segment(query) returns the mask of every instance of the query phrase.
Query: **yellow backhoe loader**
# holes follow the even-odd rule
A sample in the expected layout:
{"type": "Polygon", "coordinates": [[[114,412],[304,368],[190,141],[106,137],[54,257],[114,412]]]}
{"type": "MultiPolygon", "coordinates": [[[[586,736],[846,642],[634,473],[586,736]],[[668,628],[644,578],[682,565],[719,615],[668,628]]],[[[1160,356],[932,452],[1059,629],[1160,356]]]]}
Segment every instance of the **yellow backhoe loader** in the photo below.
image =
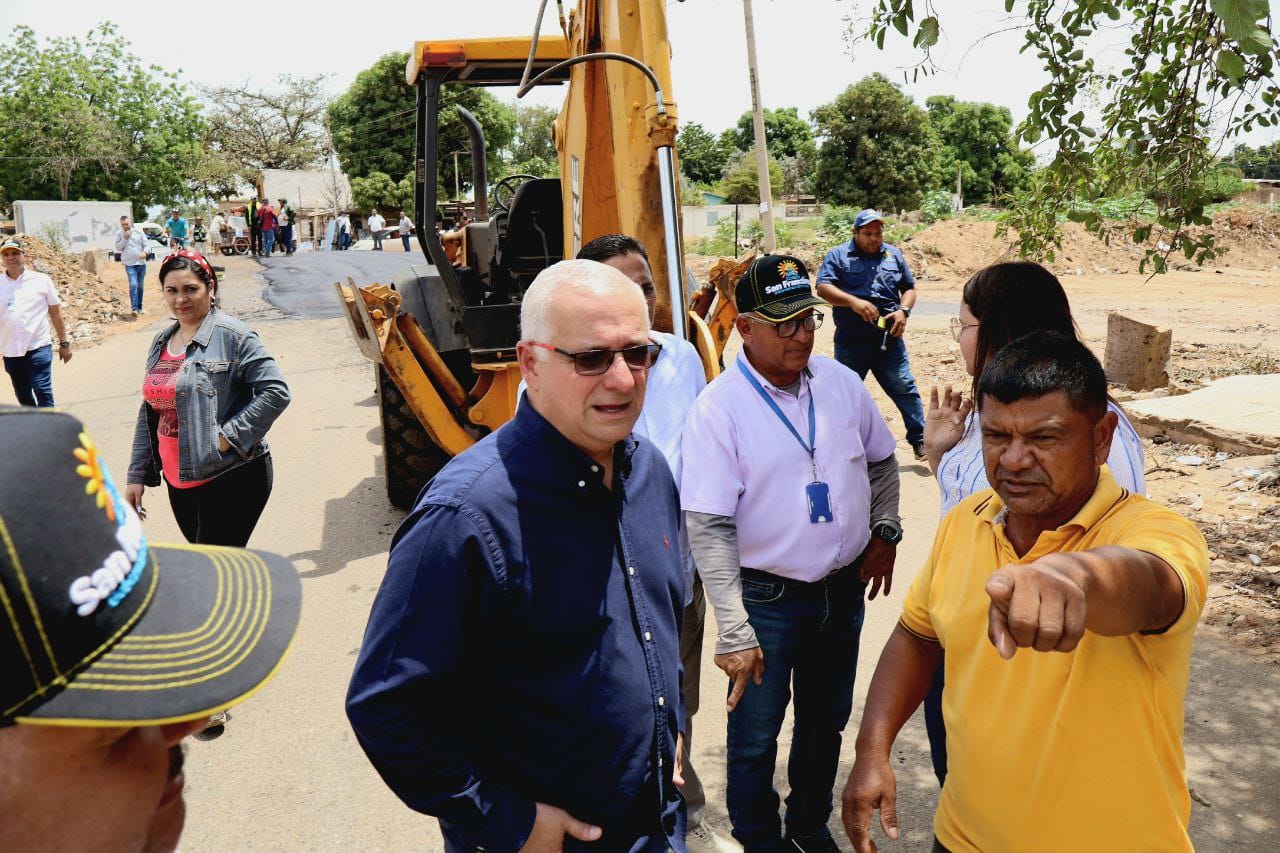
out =
{"type": "Polygon", "coordinates": [[[539,36],[548,0],[542,0],[532,37],[416,42],[406,68],[406,79],[416,90],[415,220],[425,263],[412,266],[388,285],[337,285],[361,351],[376,367],[387,489],[392,504],[409,509],[420,490],[446,461],[507,421],[515,411],[520,373],[515,357],[521,295],[541,270],[576,253],[583,243],[606,233],[627,233],[647,246],[660,299],[655,327],[685,336],[698,349],[709,379],[719,372],[721,354],[735,315],[730,288],[746,264],[726,259],[713,268],[710,285],[697,289],[684,269],[676,150],[677,118],[671,88],[665,0],[581,0],[554,35],[539,36]],[[436,224],[440,89],[448,83],[472,86],[517,86],[521,96],[536,85],[567,85],[566,98],[553,130],[562,178],[509,175],[494,182],[491,212],[483,128],[468,111],[457,110],[469,134],[476,218],[463,229],[460,248],[451,264],[436,224]]]}

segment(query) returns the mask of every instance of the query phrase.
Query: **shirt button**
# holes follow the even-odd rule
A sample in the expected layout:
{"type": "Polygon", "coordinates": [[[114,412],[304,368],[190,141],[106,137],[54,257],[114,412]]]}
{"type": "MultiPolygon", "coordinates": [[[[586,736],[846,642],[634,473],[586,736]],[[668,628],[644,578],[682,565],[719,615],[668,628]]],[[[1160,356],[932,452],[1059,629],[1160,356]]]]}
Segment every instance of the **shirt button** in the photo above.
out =
{"type": "Polygon", "coordinates": [[[646,631],[644,634],[644,639],[647,641],[651,641],[652,637],[650,632],[646,631]]]}
{"type": "Polygon", "coordinates": [[[665,697],[660,696],[658,699],[658,703],[660,707],[665,705],[665,697]]]}
{"type": "Polygon", "coordinates": [[[580,480],[577,484],[579,488],[585,488],[586,484],[585,481],[580,480]]]}
{"type": "Polygon", "coordinates": [[[631,577],[635,575],[635,567],[633,566],[629,566],[628,569],[628,573],[631,577]]]}
{"type": "Polygon", "coordinates": [[[590,469],[593,473],[598,473],[599,471],[599,466],[595,465],[592,465],[590,469]]]}

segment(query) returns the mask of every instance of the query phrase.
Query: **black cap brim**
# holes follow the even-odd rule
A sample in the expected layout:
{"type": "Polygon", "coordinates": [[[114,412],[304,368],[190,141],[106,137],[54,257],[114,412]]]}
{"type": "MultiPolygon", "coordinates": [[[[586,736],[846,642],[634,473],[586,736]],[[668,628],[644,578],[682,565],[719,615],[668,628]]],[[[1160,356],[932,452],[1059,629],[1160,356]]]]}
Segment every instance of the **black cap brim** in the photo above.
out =
{"type": "Polygon", "coordinates": [[[245,700],[274,675],[292,642],[300,615],[301,583],[290,561],[261,551],[205,546],[151,544],[148,559],[153,562],[149,588],[133,590],[149,599],[136,622],[123,627],[109,649],[76,672],[66,674],[63,689],[17,721],[43,725],[98,726],[162,725],[203,718],[245,700]]]}
{"type": "Polygon", "coordinates": [[[790,298],[770,302],[755,308],[754,312],[764,318],[774,322],[780,322],[790,319],[805,310],[811,308],[828,306],[831,304],[809,292],[802,292],[790,298]]]}

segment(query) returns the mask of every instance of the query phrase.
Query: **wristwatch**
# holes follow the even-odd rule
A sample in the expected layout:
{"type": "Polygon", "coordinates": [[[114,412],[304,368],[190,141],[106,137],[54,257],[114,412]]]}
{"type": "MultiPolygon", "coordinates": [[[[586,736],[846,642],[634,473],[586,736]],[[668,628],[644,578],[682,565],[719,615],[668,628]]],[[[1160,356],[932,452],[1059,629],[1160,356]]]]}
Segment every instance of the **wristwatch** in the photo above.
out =
{"type": "Polygon", "coordinates": [[[897,524],[888,520],[884,520],[876,523],[872,530],[873,534],[888,544],[892,545],[896,545],[903,539],[903,533],[901,527],[897,524]]]}
{"type": "Polygon", "coordinates": [[[63,348],[65,347],[69,348],[71,346],[71,342],[67,340],[63,340],[59,342],[59,348],[63,348]]]}
{"type": "Polygon", "coordinates": [[[909,318],[912,312],[910,308],[901,305],[900,309],[904,314],[905,317],[909,318]]]}

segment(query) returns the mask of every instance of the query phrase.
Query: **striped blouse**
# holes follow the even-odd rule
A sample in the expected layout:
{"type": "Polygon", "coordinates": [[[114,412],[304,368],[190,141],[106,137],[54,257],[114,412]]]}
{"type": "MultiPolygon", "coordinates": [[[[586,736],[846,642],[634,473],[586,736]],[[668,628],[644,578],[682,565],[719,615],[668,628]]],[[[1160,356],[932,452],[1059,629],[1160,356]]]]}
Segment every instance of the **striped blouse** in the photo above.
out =
{"type": "MultiPolygon", "coordinates": [[[[976,492],[989,488],[982,453],[980,428],[976,425],[977,411],[970,413],[966,422],[964,435],[958,443],[942,457],[937,475],[941,492],[941,513],[943,517],[964,498],[976,492]]],[[[1136,494],[1146,495],[1142,441],[1120,407],[1109,401],[1108,409],[1118,415],[1119,421],[1114,434],[1107,463],[1114,477],[1120,486],[1136,494]]]]}

